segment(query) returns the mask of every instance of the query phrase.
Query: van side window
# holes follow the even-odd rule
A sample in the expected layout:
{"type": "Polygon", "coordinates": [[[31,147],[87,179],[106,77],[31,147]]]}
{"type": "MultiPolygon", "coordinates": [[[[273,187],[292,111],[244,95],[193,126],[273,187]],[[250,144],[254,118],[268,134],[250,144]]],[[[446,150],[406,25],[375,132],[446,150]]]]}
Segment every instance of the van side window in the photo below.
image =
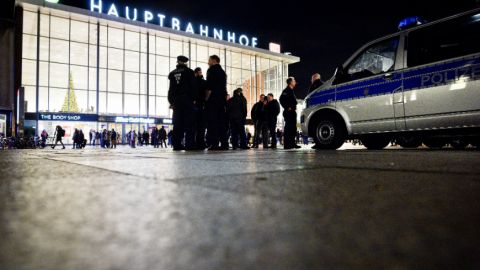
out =
{"type": "Polygon", "coordinates": [[[384,40],[369,47],[358,56],[347,68],[343,79],[337,82],[339,83],[346,82],[369,77],[387,72],[393,70],[395,63],[396,54],[399,42],[399,38],[397,37],[392,39],[384,40]]]}
{"type": "Polygon", "coordinates": [[[440,61],[463,56],[475,53],[480,52],[480,13],[464,16],[413,31],[408,36],[408,54],[407,59],[408,67],[412,67],[440,61]]]}

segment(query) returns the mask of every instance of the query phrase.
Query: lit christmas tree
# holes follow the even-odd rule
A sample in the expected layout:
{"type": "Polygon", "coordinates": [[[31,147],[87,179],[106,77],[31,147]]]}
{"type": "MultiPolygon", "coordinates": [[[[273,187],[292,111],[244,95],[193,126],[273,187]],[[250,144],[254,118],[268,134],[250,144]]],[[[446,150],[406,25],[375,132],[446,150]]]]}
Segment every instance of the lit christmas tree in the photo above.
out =
{"type": "Polygon", "coordinates": [[[79,110],[74,90],[73,77],[70,71],[69,76],[69,89],[65,97],[64,102],[62,106],[61,112],[79,112],[79,110]]]}

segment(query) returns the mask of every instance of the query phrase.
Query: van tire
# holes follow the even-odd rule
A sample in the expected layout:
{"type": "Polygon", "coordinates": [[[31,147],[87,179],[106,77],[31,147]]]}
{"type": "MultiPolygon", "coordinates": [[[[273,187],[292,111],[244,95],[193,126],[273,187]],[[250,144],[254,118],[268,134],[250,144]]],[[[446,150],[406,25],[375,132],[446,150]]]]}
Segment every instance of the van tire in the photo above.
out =
{"type": "Polygon", "coordinates": [[[314,132],[313,137],[315,144],[315,149],[334,150],[340,148],[344,144],[346,137],[347,133],[344,125],[338,120],[334,118],[320,118],[314,125],[314,132]]]}
{"type": "Polygon", "coordinates": [[[367,135],[367,136],[361,138],[362,143],[367,149],[372,150],[379,150],[383,149],[389,145],[391,141],[391,137],[383,135],[367,135]]]}
{"type": "Polygon", "coordinates": [[[413,149],[417,148],[422,145],[422,140],[418,137],[406,135],[405,135],[397,137],[396,143],[397,142],[402,148],[409,148],[413,149]]]}
{"type": "Polygon", "coordinates": [[[424,145],[431,149],[440,149],[446,145],[446,144],[445,140],[440,139],[436,138],[427,138],[429,139],[425,139],[423,142],[424,145]]]}

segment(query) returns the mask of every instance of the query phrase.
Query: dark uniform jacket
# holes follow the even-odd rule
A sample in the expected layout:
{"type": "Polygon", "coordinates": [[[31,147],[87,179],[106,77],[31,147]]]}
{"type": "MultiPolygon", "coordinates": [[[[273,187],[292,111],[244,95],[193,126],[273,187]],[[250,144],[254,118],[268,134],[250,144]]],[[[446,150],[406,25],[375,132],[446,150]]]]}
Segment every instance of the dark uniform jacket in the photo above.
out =
{"type": "Polygon", "coordinates": [[[280,112],[280,106],[277,100],[275,99],[271,100],[273,101],[267,103],[266,108],[266,112],[267,120],[270,122],[276,122],[278,116],[280,112]]]}
{"type": "Polygon", "coordinates": [[[170,83],[168,94],[168,100],[170,104],[176,107],[188,106],[193,104],[193,101],[197,100],[198,96],[198,89],[197,91],[195,76],[193,71],[185,65],[177,65],[177,68],[171,72],[168,76],[170,83]]]}
{"type": "Polygon", "coordinates": [[[203,77],[196,77],[196,84],[198,91],[197,99],[196,101],[196,105],[199,107],[203,107],[203,106],[205,103],[206,93],[207,89],[207,85],[206,81],[203,77]]]}
{"type": "Polygon", "coordinates": [[[222,68],[220,64],[216,64],[218,65],[213,65],[208,69],[207,74],[207,90],[212,91],[209,100],[214,101],[221,101],[225,102],[225,99],[227,95],[227,76],[225,72],[222,68]]]}
{"type": "Polygon", "coordinates": [[[242,120],[246,119],[247,113],[247,101],[243,95],[235,95],[228,101],[227,105],[228,111],[228,115],[230,120],[242,120]]]}
{"type": "Polygon", "coordinates": [[[289,87],[288,87],[284,89],[280,98],[280,102],[285,111],[288,111],[288,108],[291,108],[292,110],[296,110],[297,101],[293,89],[292,89],[289,87]]]}
{"type": "Polygon", "coordinates": [[[310,93],[317,89],[318,88],[323,85],[323,82],[319,79],[316,80],[312,83],[310,87],[309,92],[310,93]]]}

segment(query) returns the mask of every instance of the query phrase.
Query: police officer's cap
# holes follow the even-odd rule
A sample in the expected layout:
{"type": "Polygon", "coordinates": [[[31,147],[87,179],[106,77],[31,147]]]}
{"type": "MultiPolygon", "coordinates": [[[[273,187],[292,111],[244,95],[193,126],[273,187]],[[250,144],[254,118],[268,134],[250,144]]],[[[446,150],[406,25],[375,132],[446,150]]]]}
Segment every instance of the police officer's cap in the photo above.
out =
{"type": "Polygon", "coordinates": [[[185,63],[189,61],[189,60],[186,56],[180,55],[182,56],[178,56],[177,59],[178,62],[185,63]]]}

